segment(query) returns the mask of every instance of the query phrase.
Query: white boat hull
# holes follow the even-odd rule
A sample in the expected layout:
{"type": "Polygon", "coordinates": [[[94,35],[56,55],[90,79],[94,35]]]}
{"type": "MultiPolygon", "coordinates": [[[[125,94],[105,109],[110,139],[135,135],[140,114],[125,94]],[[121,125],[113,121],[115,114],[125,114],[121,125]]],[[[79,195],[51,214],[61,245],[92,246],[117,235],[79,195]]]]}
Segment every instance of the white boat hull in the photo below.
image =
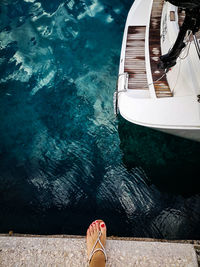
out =
{"type": "Polygon", "coordinates": [[[157,130],[173,135],[187,139],[195,141],[200,142],[200,129],[193,130],[189,129],[188,130],[178,129],[161,129],[157,128],[156,130],[157,130]]]}
{"type": "MultiPolygon", "coordinates": [[[[153,6],[155,2],[159,2],[159,0],[136,0],[130,10],[125,27],[120,59],[119,74],[117,93],[117,101],[120,114],[127,120],[133,123],[178,136],[200,142],[200,104],[197,100],[200,93],[200,77],[199,72],[200,66],[200,62],[197,58],[194,43],[191,41],[189,45],[188,55],[184,60],[179,58],[175,67],[165,75],[166,84],[160,83],[163,87],[159,89],[155,81],[155,75],[162,76],[152,63],[159,61],[159,54],[157,57],[157,47],[153,48],[155,53],[152,57],[152,47],[150,40],[151,29],[152,25],[151,17],[153,12],[153,6]],[[144,52],[143,52],[142,44],[144,44],[144,52]],[[140,81],[138,77],[142,77],[140,81]]],[[[178,34],[179,29],[177,15],[177,8],[169,3],[165,3],[162,10],[162,17],[160,25],[161,44],[160,53],[165,53],[173,44],[178,34]],[[177,20],[171,21],[167,18],[172,11],[177,20]]]]}

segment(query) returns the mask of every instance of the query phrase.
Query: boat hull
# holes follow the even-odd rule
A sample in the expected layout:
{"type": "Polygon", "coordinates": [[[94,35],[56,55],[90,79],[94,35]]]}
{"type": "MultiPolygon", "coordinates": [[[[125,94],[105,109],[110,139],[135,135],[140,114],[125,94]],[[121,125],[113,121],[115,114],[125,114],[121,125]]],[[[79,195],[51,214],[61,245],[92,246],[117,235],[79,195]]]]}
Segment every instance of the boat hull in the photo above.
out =
{"type": "Polygon", "coordinates": [[[182,129],[167,129],[153,128],[155,129],[165,133],[177,136],[183,138],[188,139],[194,141],[200,142],[200,129],[184,129],[186,130],[182,129]]]}
{"type": "Polygon", "coordinates": [[[178,64],[167,73],[162,74],[157,67],[160,54],[166,53],[176,39],[179,30],[178,21],[170,20],[170,14],[177,18],[177,9],[172,5],[161,0],[135,0],[135,1],[129,12],[125,26],[120,59],[118,84],[116,93],[115,110],[119,110],[120,113],[124,118],[132,123],[191,140],[200,142],[200,105],[198,99],[200,84],[200,77],[198,71],[200,67],[200,61],[196,59],[196,53],[194,44],[191,40],[190,48],[186,58],[179,59],[178,64]],[[164,6],[158,10],[157,5],[158,2],[164,6]],[[159,28],[157,24],[158,20],[157,15],[159,12],[159,28]],[[160,33],[162,37],[162,42],[160,39],[160,33]]]}

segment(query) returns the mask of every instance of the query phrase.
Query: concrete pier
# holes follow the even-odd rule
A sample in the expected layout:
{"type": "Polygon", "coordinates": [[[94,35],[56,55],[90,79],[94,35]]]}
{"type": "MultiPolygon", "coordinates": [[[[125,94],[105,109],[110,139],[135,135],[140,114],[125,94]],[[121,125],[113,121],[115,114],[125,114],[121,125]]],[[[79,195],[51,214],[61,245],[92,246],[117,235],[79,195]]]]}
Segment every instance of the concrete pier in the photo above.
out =
{"type": "MultiPolygon", "coordinates": [[[[28,266],[32,267],[43,266],[55,266],[72,267],[87,266],[86,248],[85,237],[66,237],[58,236],[50,237],[42,236],[38,237],[30,236],[10,236],[0,235],[0,267],[21,266],[28,266]]],[[[123,267],[134,266],[147,267],[198,267],[197,257],[198,241],[196,244],[169,242],[160,242],[149,240],[140,241],[132,239],[120,239],[108,238],[106,246],[108,261],[106,266],[123,267]]]]}

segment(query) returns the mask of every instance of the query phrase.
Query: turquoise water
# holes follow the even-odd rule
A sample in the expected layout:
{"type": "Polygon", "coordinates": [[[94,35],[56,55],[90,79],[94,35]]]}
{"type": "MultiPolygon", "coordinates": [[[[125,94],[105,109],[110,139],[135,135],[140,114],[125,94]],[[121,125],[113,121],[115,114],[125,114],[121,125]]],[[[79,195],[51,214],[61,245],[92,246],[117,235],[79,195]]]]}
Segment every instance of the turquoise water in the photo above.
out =
{"type": "Polygon", "coordinates": [[[166,238],[172,239],[183,238],[200,239],[200,199],[198,183],[199,175],[200,144],[131,124],[120,117],[116,119],[113,114],[113,103],[112,98],[116,83],[123,30],[127,14],[132,2],[127,0],[117,0],[113,1],[95,0],[70,1],[2,0],[0,6],[0,129],[0,232],[12,231],[23,233],[60,234],[85,234],[87,226],[96,218],[104,219],[109,229],[108,235],[166,238]]]}

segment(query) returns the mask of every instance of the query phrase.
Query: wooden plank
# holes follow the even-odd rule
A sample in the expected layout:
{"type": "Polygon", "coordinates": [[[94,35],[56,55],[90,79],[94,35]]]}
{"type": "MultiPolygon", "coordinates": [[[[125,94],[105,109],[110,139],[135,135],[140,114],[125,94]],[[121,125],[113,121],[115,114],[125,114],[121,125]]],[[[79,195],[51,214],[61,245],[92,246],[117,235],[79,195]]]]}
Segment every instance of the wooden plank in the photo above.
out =
{"type": "MultiPolygon", "coordinates": [[[[160,39],[160,24],[162,12],[162,9],[164,0],[154,0],[153,2],[150,21],[149,36],[150,63],[151,65],[152,77],[154,84],[155,92],[157,97],[171,97],[172,95],[168,83],[166,79],[166,75],[164,75],[164,71],[159,69],[158,68],[159,57],[161,56],[160,39]],[[161,80],[157,81],[161,76],[161,80]]],[[[173,14],[170,15],[173,16],[173,14]]]]}
{"type": "Polygon", "coordinates": [[[128,30],[126,47],[125,56],[125,64],[124,71],[128,73],[129,75],[128,84],[128,88],[131,89],[145,90],[148,89],[145,64],[145,35],[146,27],[144,26],[129,26],[128,30]]]}

